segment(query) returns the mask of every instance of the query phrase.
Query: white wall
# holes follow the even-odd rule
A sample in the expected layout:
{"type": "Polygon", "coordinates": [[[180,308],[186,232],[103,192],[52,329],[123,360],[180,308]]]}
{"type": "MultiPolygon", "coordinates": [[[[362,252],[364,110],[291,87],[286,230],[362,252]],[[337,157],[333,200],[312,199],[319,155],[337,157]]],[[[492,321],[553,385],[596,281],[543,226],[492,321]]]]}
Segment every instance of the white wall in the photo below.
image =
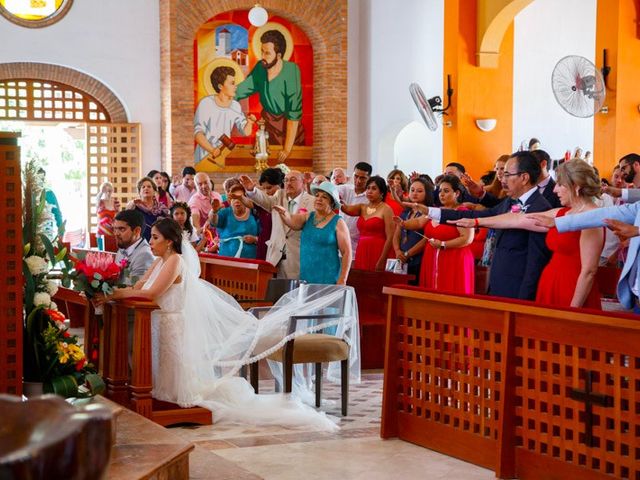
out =
{"type": "Polygon", "coordinates": [[[130,121],[142,123],[143,172],[160,167],[160,59],[159,32],[159,2],[155,0],[115,1],[95,0],[81,0],[75,2],[66,16],[59,22],[49,27],[37,29],[24,28],[0,18],[0,63],[15,62],[38,62],[54,64],[76,69],[101,81],[116,94],[125,107],[130,121]]]}
{"type": "MultiPolygon", "coordinates": [[[[551,75],[556,62],[566,55],[581,55],[594,62],[595,46],[596,0],[536,0],[515,18],[514,62],[513,143],[514,150],[525,140],[535,137],[541,140],[541,147],[554,158],[561,158],[567,149],[575,150],[576,145],[593,152],[593,118],[584,119],[571,116],[558,105],[551,90],[551,75]]],[[[598,62],[602,60],[599,53],[598,62]]]]}
{"type": "Polygon", "coordinates": [[[432,174],[441,171],[442,153],[442,131],[431,132],[411,122],[423,123],[411,99],[408,88],[410,83],[418,81],[427,96],[442,95],[443,75],[443,30],[444,0],[404,0],[400,3],[386,0],[349,0],[349,51],[348,160],[350,168],[358,161],[368,161],[374,165],[374,172],[385,175],[396,164],[406,172],[415,170],[432,174]]]}

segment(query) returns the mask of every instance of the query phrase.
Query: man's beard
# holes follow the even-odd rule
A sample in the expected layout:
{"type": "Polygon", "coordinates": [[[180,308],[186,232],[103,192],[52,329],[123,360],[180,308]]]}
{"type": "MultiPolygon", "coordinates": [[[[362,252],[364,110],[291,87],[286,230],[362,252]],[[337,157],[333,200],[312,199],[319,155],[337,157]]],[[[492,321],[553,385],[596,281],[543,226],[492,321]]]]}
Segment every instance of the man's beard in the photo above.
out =
{"type": "Polygon", "coordinates": [[[624,181],[628,183],[633,183],[635,177],[635,173],[632,169],[628,174],[624,176],[624,181]]]}
{"type": "Polygon", "coordinates": [[[275,66],[278,61],[278,60],[277,56],[275,60],[270,63],[268,63],[263,59],[261,62],[264,68],[268,70],[273,67],[275,66]]]}

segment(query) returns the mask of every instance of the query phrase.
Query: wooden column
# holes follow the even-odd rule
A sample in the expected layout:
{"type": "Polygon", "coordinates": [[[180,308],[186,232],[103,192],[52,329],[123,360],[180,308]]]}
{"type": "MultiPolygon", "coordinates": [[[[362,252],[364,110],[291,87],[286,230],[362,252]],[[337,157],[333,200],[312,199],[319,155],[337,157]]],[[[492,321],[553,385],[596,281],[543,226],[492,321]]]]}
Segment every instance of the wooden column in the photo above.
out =
{"type": "Polygon", "coordinates": [[[640,42],[638,29],[640,25],[640,0],[599,0],[597,3],[596,32],[596,48],[595,57],[598,68],[603,67],[603,51],[607,49],[607,64],[611,69],[607,79],[606,99],[605,104],[608,108],[608,113],[597,113],[594,118],[594,164],[600,170],[601,176],[609,176],[612,169],[622,156],[639,151],[637,139],[640,129],[640,99],[637,86],[640,75],[640,42]]]}
{"type": "Polygon", "coordinates": [[[152,386],[151,325],[151,312],[159,307],[152,302],[132,301],[125,301],[121,302],[122,307],[134,310],[134,318],[132,364],[131,381],[129,387],[132,409],[138,413],[148,418],[152,418],[152,399],[151,394],[152,386]]]}
{"type": "MultiPolygon", "coordinates": [[[[488,29],[491,22],[483,15],[478,19],[478,15],[486,10],[482,8],[487,0],[447,0],[445,4],[444,39],[444,93],[446,89],[447,74],[451,75],[452,85],[455,91],[449,116],[444,116],[444,121],[452,121],[451,127],[443,126],[443,166],[451,162],[461,162],[476,179],[487,170],[492,169],[495,161],[500,155],[511,153],[512,148],[513,90],[513,26],[512,15],[499,39],[494,41],[501,49],[490,54],[479,49],[484,42],[477,37],[479,28],[488,29]],[[481,118],[497,118],[496,128],[490,132],[483,132],[476,127],[475,120],[481,118]]],[[[494,15],[500,15],[500,9],[494,15]]]]}
{"type": "Polygon", "coordinates": [[[107,397],[124,406],[129,406],[129,396],[127,384],[129,379],[128,350],[128,321],[127,310],[114,303],[109,303],[104,305],[103,325],[100,348],[100,373],[106,383],[107,397]]]}
{"type": "Polygon", "coordinates": [[[23,355],[23,321],[22,228],[22,203],[20,149],[17,144],[17,139],[20,135],[16,133],[0,132],[0,231],[2,231],[2,240],[0,244],[0,256],[2,267],[0,274],[0,338],[0,393],[22,395],[23,355]]]}

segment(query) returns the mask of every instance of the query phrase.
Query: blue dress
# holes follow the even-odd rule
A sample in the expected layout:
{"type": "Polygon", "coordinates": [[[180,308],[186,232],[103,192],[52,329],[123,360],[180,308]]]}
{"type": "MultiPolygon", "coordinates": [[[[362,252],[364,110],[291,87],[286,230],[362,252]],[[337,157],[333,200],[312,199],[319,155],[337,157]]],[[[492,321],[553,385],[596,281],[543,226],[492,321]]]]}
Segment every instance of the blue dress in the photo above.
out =
{"type": "MultiPolygon", "coordinates": [[[[410,249],[423,239],[419,231],[411,230],[401,229],[400,240],[400,248],[403,252],[410,249]]],[[[417,254],[410,257],[407,266],[407,273],[415,276],[415,279],[408,283],[412,285],[417,285],[420,277],[420,270],[423,254],[423,250],[417,254]]],[[[405,209],[400,216],[403,220],[408,220],[412,211],[411,209],[405,209]]],[[[422,215],[418,212],[415,218],[419,218],[422,215]]]]}
{"type": "MultiPolygon", "coordinates": [[[[254,216],[250,213],[247,219],[243,221],[238,221],[234,215],[231,207],[221,208],[218,214],[217,230],[220,238],[219,256],[236,257],[240,244],[240,237],[247,235],[257,236],[259,231],[257,222],[254,216]]],[[[256,259],[257,245],[253,244],[243,243],[240,253],[239,258],[256,259]]]]}
{"type": "Polygon", "coordinates": [[[300,249],[300,279],[308,283],[321,284],[336,284],[340,275],[341,267],[336,231],[336,227],[340,217],[336,214],[323,228],[317,228],[314,224],[315,212],[311,212],[301,232],[300,249]]]}

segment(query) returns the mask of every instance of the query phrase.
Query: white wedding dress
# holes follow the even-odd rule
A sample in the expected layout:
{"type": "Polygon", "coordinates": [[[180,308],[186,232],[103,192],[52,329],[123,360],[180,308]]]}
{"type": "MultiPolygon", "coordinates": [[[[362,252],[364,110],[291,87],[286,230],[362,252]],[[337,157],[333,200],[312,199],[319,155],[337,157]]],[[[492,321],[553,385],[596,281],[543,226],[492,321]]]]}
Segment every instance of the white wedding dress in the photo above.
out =
{"type": "MultiPolygon", "coordinates": [[[[336,335],[344,339],[350,346],[350,382],[360,382],[360,364],[357,307],[352,287],[329,285],[306,285],[286,295],[259,320],[250,313],[244,311],[230,295],[199,278],[199,262],[196,251],[183,240],[179,277],[181,281],[172,285],[157,301],[160,309],[152,313],[152,339],[153,397],[185,407],[197,405],[212,410],[215,423],[222,420],[263,425],[306,426],[327,429],[338,428],[327,416],[305,404],[313,398],[310,391],[311,379],[300,366],[296,366],[293,393],[289,395],[277,394],[256,395],[248,382],[236,374],[240,368],[267,356],[280,348],[291,338],[336,326],[336,335]],[[333,314],[344,312],[339,318],[326,319],[319,323],[312,321],[300,321],[292,334],[288,332],[290,317],[294,315],[333,314]]],[[[327,377],[330,381],[340,382],[339,361],[329,365],[327,377]]],[[[164,264],[159,261],[143,288],[148,288],[155,281],[164,264]]],[[[276,377],[282,386],[281,368],[273,368],[276,377]]]]}

